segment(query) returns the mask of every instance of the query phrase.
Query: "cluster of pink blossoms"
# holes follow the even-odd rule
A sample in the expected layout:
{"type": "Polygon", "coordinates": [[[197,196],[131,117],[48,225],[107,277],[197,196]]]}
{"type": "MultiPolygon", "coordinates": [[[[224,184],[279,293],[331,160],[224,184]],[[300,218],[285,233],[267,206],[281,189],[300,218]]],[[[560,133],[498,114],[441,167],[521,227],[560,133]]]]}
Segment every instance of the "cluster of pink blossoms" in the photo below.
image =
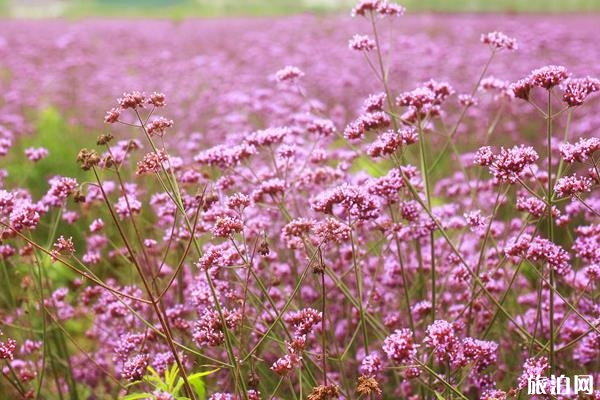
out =
{"type": "MultiPolygon", "coordinates": [[[[0,359],[7,360],[13,360],[15,351],[16,349],[17,342],[13,339],[9,338],[5,341],[0,341],[0,359]]],[[[0,336],[4,335],[3,334],[1,330],[0,332],[0,336]]]]}
{"type": "Polygon", "coordinates": [[[539,157],[534,148],[530,146],[521,145],[515,146],[510,149],[501,148],[499,154],[494,154],[490,146],[484,146],[477,151],[475,158],[474,163],[481,166],[487,166],[494,177],[499,182],[515,183],[523,173],[526,173],[528,168],[532,167],[539,157]]]}
{"type": "Polygon", "coordinates": [[[144,93],[137,91],[123,93],[121,98],[117,99],[118,107],[113,108],[107,112],[104,121],[107,123],[112,124],[118,122],[123,110],[130,109],[135,110],[144,108],[145,105],[150,105],[156,108],[164,107],[166,104],[166,97],[163,93],[153,92],[148,98],[144,93]]]}
{"type": "Polygon", "coordinates": [[[359,51],[363,51],[368,52],[376,49],[376,42],[372,39],[365,35],[360,35],[356,34],[349,42],[349,48],[353,50],[359,51]]]}
{"type": "Polygon", "coordinates": [[[349,185],[345,184],[322,193],[315,197],[312,201],[311,207],[316,211],[328,214],[333,214],[335,205],[339,205],[349,216],[364,220],[375,218],[379,217],[379,207],[376,199],[363,189],[357,186],[349,185]]]}
{"type": "Polygon", "coordinates": [[[518,48],[517,42],[515,38],[510,37],[501,32],[495,31],[486,34],[482,34],[480,39],[482,43],[490,45],[494,49],[499,50],[503,49],[510,50],[517,50],[518,48]]]}
{"type": "Polygon", "coordinates": [[[505,253],[510,256],[521,257],[531,261],[536,261],[541,260],[548,263],[559,275],[564,275],[571,271],[570,256],[564,249],[547,239],[536,236],[532,238],[529,234],[524,234],[516,238],[510,240],[505,247],[505,253]]]}
{"type": "Polygon", "coordinates": [[[549,65],[534,70],[526,77],[512,84],[510,88],[514,97],[529,101],[531,92],[534,87],[542,88],[546,90],[550,90],[564,83],[564,91],[561,99],[570,107],[581,106],[589,95],[600,90],[600,80],[595,78],[589,77],[573,79],[569,79],[571,75],[564,66],[549,65]]]}

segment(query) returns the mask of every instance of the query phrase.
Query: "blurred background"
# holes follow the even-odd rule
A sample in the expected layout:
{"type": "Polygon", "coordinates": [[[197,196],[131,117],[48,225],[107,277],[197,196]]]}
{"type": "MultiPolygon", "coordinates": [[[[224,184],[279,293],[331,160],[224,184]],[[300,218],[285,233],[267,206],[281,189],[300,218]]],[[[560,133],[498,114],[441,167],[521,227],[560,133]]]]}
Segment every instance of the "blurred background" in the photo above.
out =
{"type": "MultiPolygon", "coordinates": [[[[146,17],[163,18],[211,17],[240,15],[249,16],[285,15],[305,12],[326,13],[346,12],[357,2],[353,0],[0,0],[0,16],[18,18],[45,18],[60,17],[77,18],[98,16],[105,17],[142,18],[146,17]]],[[[405,0],[399,2],[412,12],[502,12],[557,13],[561,12],[584,13],[600,11],[600,0],[405,0]]]]}

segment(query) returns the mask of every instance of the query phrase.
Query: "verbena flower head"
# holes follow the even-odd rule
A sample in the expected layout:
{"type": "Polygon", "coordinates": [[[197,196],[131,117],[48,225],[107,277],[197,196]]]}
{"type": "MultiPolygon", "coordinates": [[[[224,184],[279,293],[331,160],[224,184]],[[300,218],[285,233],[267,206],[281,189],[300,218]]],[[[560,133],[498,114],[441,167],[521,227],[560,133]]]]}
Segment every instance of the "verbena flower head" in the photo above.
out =
{"type": "Polygon", "coordinates": [[[376,42],[372,39],[365,35],[360,35],[356,34],[350,40],[348,45],[350,49],[358,51],[363,51],[368,52],[376,49],[376,42]]]}
{"type": "Polygon", "coordinates": [[[338,399],[340,394],[338,386],[333,384],[328,385],[321,385],[314,388],[312,392],[308,395],[307,400],[333,400],[338,399]]]}
{"type": "Polygon", "coordinates": [[[123,367],[122,375],[126,379],[132,382],[139,381],[144,377],[148,364],[149,356],[146,354],[139,354],[126,361],[123,367]]]}
{"type": "Polygon", "coordinates": [[[143,108],[145,103],[146,99],[144,94],[138,91],[134,91],[130,92],[125,92],[122,97],[117,100],[117,102],[122,109],[134,109],[143,108]]]}
{"type": "Polygon", "coordinates": [[[105,123],[112,124],[118,121],[122,111],[123,110],[119,107],[115,107],[106,112],[106,114],[104,120],[105,123]]]}
{"type": "Polygon", "coordinates": [[[413,358],[416,356],[418,345],[414,343],[413,334],[409,329],[404,329],[400,330],[397,330],[385,339],[382,347],[388,358],[399,364],[404,364],[412,362],[413,358]]]}
{"type": "Polygon", "coordinates": [[[532,165],[537,161],[539,157],[536,151],[530,146],[519,145],[509,149],[501,148],[499,154],[494,154],[490,146],[485,146],[479,149],[476,154],[474,162],[475,164],[489,167],[491,174],[500,182],[515,183],[526,168],[532,165]]]}
{"type": "Polygon", "coordinates": [[[222,237],[226,238],[231,236],[232,234],[240,232],[243,230],[243,222],[238,218],[234,217],[224,216],[225,217],[218,218],[215,225],[212,230],[213,234],[217,237],[222,237]]]}
{"type": "Polygon", "coordinates": [[[386,101],[387,97],[386,93],[382,92],[381,93],[371,94],[364,100],[363,105],[363,109],[365,113],[373,112],[384,111],[384,105],[386,101]]]}
{"type": "Polygon", "coordinates": [[[387,0],[362,0],[352,9],[351,16],[365,16],[369,13],[373,13],[377,14],[381,16],[400,16],[404,14],[405,8],[397,4],[388,2],[387,0]]]}
{"type": "Polygon", "coordinates": [[[151,152],[144,155],[143,159],[137,163],[137,167],[135,173],[137,175],[151,174],[160,172],[162,168],[169,169],[165,162],[169,159],[167,155],[163,149],[156,152],[151,152]]]}
{"type": "Polygon", "coordinates": [[[527,359],[523,365],[523,371],[521,375],[518,379],[518,389],[522,389],[526,387],[529,379],[535,379],[545,375],[545,371],[550,367],[547,357],[533,357],[528,359],[527,359]]]}
{"type": "Polygon", "coordinates": [[[574,144],[568,143],[561,144],[560,149],[561,154],[564,160],[569,163],[578,162],[583,162],[589,159],[591,155],[600,150],[600,138],[594,137],[590,138],[580,138],[578,142],[574,144]]]}
{"type": "Polygon", "coordinates": [[[166,104],[166,97],[164,93],[157,92],[153,92],[148,98],[146,101],[147,101],[147,103],[157,108],[164,107],[166,104]]]}
{"type": "Polygon", "coordinates": [[[530,78],[526,76],[526,78],[521,79],[516,82],[511,84],[509,88],[514,97],[528,101],[529,100],[531,91],[534,85],[530,78]]]}
{"type": "Polygon", "coordinates": [[[426,336],[424,340],[425,345],[433,350],[438,360],[453,360],[457,359],[460,348],[460,342],[456,335],[454,326],[450,323],[444,320],[436,320],[434,323],[428,326],[426,332],[426,336]]]}
{"type": "Polygon", "coordinates": [[[332,242],[337,243],[342,243],[346,241],[350,238],[351,229],[346,225],[332,218],[326,218],[325,220],[319,221],[314,224],[314,234],[316,235],[318,243],[328,243],[332,242]]]}
{"type": "MultiPolygon", "coordinates": [[[[224,343],[225,339],[224,327],[220,317],[219,312],[211,308],[206,308],[201,312],[198,320],[194,323],[193,327],[192,336],[195,343],[201,347],[214,347],[219,346],[224,343]]],[[[220,310],[223,315],[227,329],[235,329],[241,320],[241,315],[239,311],[224,308],[220,310]]]]}
{"type": "Polygon", "coordinates": [[[559,197],[570,197],[579,195],[586,192],[590,192],[593,184],[591,177],[573,175],[561,177],[555,184],[554,190],[559,197]]]}
{"type": "Polygon", "coordinates": [[[163,117],[156,117],[150,122],[149,122],[146,128],[148,133],[148,135],[161,137],[164,136],[166,129],[172,127],[174,124],[173,120],[169,120],[163,117]]]}
{"type": "Polygon", "coordinates": [[[534,70],[530,73],[529,78],[530,82],[535,86],[549,90],[558,85],[567,79],[570,75],[567,70],[565,66],[549,65],[534,70]]]}
{"type": "Polygon", "coordinates": [[[323,316],[322,312],[316,310],[311,308],[306,308],[294,312],[290,312],[284,316],[284,320],[293,327],[294,331],[296,335],[306,335],[312,332],[316,325],[320,324],[322,320],[323,316]]]}
{"type": "Polygon", "coordinates": [[[43,148],[44,147],[36,148],[31,147],[26,149],[25,150],[25,154],[28,159],[35,162],[39,161],[47,157],[49,153],[47,149],[43,148]]]}
{"type": "Polygon", "coordinates": [[[363,138],[365,134],[371,131],[387,128],[391,123],[389,116],[385,113],[381,111],[377,111],[373,112],[368,112],[360,116],[348,125],[344,131],[344,137],[349,140],[354,140],[363,138]]]}
{"type": "Polygon", "coordinates": [[[566,275],[571,269],[569,254],[561,247],[547,239],[543,238],[537,236],[533,238],[527,234],[523,234],[518,237],[510,240],[505,247],[505,253],[510,256],[521,257],[531,261],[542,261],[547,263],[560,275],[566,275]]]}
{"type": "Polygon", "coordinates": [[[293,66],[287,66],[276,72],[275,77],[278,82],[288,82],[292,83],[297,81],[300,78],[304,76],[304,72],[297,67],[293,66]]]}
{"type": "Polygon", "coordinates": [[[408,92],[405,92],[399,95],[396,100],[396,104],[399,106],[410,106],[414,107],[419,110],[423,109],[427,106],[434,104],[435,99],[436,97],[434,92],[430,88],[426,87],[420,87],[408,92]]]}
{"type": "Polygon", "coordinates": [[[595,78],[587,77],[586,78],[570,79],[566,84],[563,96],[563,100],[568,106],[572,107],[581,106],[589,95],[600,90],[600,80],[595,78]]]}
{"type": "MultiPolygon", "coordinates": [[[[363,358],[361,362],[360,368],[360,373],[367,376],[376,376],[382,371],[383,367],[382,361],[379,352],[373,351],[363,358]]],[[[397,353],[394,350],[392,353],[392,357],[388,356],[388,357],[393,358],[393,355],[397,353]]]]}
{"type": "Polygon", "coordinates": [[[52,253],[52,257],[53,261],[56,261],[57,257],[61,255],[70,255],[74,253],[75,249],[72,237],[66,239],[61,235],[53,245],[52,253]]]}
{"type": "Polygon", "coordinates": [[[498,50],[506,49],[507,50],[514,50],[518,49],[517,40],[508,36],[501,32],[495,31],[486,34],[482,34],[480,39],[482,43],[490,45],[491,48],[498,50]]]}
{"type": "MultiPolygon", "coordinates": [[[[5,341],[0,341],[0,359],[7,360],[13,360],[16,348],[17,343],[14,339],[10,338],[9,338],[5,341]]],[[[3,334],[1,330],[0,332],[0,336],[4,335],[3,334]]]]}
{"type": "Polygon", "coordinates": [[[379,214],[379,207],[377,201],[364,189],[357,186],[345,184],[322,193],[314,198],[311,203],[311,207],[316,211],[331,214],[334,212],[334,206],[338,205],[351,216],[364,220],[369,219],[377,218],[379,214]]]}
{"type": "Polygon", "coordinates": [[[386,131],[379,136],[373,144],[371,144],[367,150],[367,154],[372,157],[383,157],[392,155],[403,146],[416,143],[418,140],[418,135],[416,131],[413,127],[406,127],[408,128],[403,128],[396,132],[392,131],[386,131]]]}

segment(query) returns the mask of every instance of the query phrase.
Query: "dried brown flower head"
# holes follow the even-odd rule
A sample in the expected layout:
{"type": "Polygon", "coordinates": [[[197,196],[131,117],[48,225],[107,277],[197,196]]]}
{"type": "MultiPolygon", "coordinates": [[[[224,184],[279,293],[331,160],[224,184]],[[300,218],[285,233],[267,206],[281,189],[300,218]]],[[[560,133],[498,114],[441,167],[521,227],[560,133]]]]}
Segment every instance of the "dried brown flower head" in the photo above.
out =
{"type": "Polygon", "coordinates": [[[370,396],[373,392],[378,396],[382,394],[382,390],[380,389],[379,384],[376,379],[372,376],[365,375],[361,375],[358,379],[358,384],[356,390],[360,395],[370,396]]]}
{"type": "Polygon", "coordinates": [[[77,158],[77,162],[81,163],[81,168],[87,171],[100,162],[100,157],[95,150],[92,150],[84,148],[79,151],[77,158]]]}
{"type": "Polygon", "coordinates": [[[339,398],[339,388],[335,385],[321,385],[314,388],[312,392],[307,398],[307,400],[322,400],[335,399],[339,398]]]}
{"type": "Polygon", "coordinates": [[[105,145],[109,143],[113,138],[113,137],[110,133],[108,134],[103,134],[97,137],[97,145],[105,145]]]}

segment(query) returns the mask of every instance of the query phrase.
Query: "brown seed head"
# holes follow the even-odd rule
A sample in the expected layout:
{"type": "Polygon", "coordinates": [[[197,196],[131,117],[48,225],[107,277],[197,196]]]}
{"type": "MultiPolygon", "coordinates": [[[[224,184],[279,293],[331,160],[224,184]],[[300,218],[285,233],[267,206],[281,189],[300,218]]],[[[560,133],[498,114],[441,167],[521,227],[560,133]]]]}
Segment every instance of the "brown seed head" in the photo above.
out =
{"type": "Polygon", "coordinates": [[[312,392],[307,398],[307,400],[318,400],[339,399],[339,388],[335,385],[331,385],[321,385],[314,388],[312,392]]]}
{"type": "Polygon", "coordinates": [[[379,386],[379,384],[373,376],[361,375],[358,379],[358,384],[356,390],[360,395],[370,396],[372,392],[377,395],[381,395],[382,391],[379,386]]]}
{"type": "Polygon", "coordinates": [[[81,168],[87,171],[100,162],[100,157],[95,150],[91,150],[85,148],[80,150],[77,156],[77,162],[81,163],[81,168]]]}
{"type": "Polygon", "coordinates": [[[109,143],[113,138],[113,137],[110,133],[108,134],[103,134],[97,137],[97,145],[105,145],[109,143]]]}

